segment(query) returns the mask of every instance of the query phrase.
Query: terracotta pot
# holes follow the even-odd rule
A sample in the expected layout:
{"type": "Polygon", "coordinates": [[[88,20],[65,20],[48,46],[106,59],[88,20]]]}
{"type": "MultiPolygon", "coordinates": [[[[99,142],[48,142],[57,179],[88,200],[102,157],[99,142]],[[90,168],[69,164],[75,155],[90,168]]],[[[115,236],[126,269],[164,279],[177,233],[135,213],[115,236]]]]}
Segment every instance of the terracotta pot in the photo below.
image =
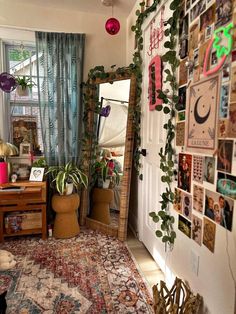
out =
{"type": "Polygon", "coordinates": [[[56,216],[54,224],[53,236],[56,238],[71,238],[79,234],[80,230],[78,222],[77,211],[79,207],[80,203],[80,198],[78,194],[73,194],[69,195],[53,195],[52,202],[52,209],[56,212],[56,216]]]}

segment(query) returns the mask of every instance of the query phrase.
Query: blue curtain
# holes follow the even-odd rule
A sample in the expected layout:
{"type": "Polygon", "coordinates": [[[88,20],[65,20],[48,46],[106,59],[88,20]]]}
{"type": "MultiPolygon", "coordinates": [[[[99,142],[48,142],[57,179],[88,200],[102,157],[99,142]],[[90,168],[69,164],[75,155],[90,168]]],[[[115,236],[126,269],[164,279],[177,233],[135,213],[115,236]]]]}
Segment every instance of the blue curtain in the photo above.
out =
{"type": "Polygon", "coordinates": [[[83,77],[83,68],[84,50],[85,34],[79,34],[51,33],[41,32],[35,32],[36,40],[37,67],[39,98],[39,103],[42,127],[42,136],[44,148],[44,154],[48,165],[62,165],[71,160],[79,164],[81,152],[83,127],[83,113],[81,85],[83,77]]]}

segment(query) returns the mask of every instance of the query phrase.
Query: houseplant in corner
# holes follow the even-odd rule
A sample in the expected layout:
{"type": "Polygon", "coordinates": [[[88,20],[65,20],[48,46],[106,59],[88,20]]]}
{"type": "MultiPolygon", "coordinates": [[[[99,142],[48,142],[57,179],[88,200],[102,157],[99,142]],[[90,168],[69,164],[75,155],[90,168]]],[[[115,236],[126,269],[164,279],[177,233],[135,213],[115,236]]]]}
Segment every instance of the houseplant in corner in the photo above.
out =
{"type": "Polygon", "coordinates": [[[52,166],[47,169],[46,175],[51,175],[51,183],[58,193],[55,193],[52,198],[52,207],[56,214],[53,233],[54,237],[59,238],[70,238],[76,236],[80,231],[76,212],[79,206],[80,202],[80,198],[78,193],[72,193],[74,188],[77,190],[83,186],[86,188],[88,184],[88,179],[86,175],[74,164],[72,162],[68,162],[65,166],[52,166]]]}
{"type": "Polygon", "coordinates": [[[114,161],[110,160],[102,159],[101,161],[97,161],[93,164],[92,169],[92,180],[97,187],[109,188],[109,185],[112,183],[113,186],[119,184],[120,178],[118,171],[115,169],[115,165],[114,161]]]}
{"type": "Polygon", "coordinates": [[[18,96],[28,96],[29,94],[29,89],[30,89],[34,86],[36,86],[36,83],[32,81],[30,77],[22,76],[17,76],[15,78],[17,85],[16,89],[18,96]]]}

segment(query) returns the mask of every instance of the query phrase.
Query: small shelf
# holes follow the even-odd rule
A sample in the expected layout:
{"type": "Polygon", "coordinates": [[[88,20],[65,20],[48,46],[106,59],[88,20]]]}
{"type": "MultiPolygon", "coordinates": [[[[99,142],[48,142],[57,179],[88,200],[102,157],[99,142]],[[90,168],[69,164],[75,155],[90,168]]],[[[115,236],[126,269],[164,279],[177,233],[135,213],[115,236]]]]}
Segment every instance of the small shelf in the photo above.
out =
{"type": "Polygon", "coordinates": [[[32,229],[22,230],[14,233],[8,234],[9,233],[4,233],[4,237],[10,237],[22,235],[27,235],[38,234],[42,234],[42,228],[38,228],[36,229],[32,229]]]}

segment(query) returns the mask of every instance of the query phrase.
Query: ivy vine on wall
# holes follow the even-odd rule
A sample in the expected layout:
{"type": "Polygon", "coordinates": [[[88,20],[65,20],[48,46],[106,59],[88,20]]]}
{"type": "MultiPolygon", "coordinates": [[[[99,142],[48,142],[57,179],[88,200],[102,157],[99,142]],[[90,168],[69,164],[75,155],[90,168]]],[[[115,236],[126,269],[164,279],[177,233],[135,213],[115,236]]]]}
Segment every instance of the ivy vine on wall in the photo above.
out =
{"type": "MultiPolygon", "coordinates": [[[[173,0],[170,4],[170,8],[173,12],[173,14],[165,23],[167,26],[164,33],[166,40],[163,46],[169,50],[161,57],[163,62],[164,63],[169,64],[169,69],[165,69],[166,79],[163,83],[169,83],[172,91],[166,91],[158,90],[157,93],[158,97],[163,100],[163,105],[158,105],[155,110],[162,111],[168,115],[168,121],[163,126],[166,131],[166,141],[165,146],[159,151],[160,161],[160,167],[163,172],[161,179],[162,182],[166,184],[166,190],[161,195],[161,210],[149,214],[156,223],[161,222],[161,230],[156,230],[156,236],[162,238],[162,242],[173,245],[176,237],[176,234],[173,229],[174,217],[170,215],[169,208],[170,204],[174,202],[174,193],[172,192],[171,185],[173,181],[174,173],[174,163],[173,161],[175,152],[173,144],[173,141],[175,137],[175,126],[174,121],[179,99],[178,94],[177,69],[179,65],[179,61],[176,53],[178,30],[178,25],[180,13],[180,6],[181,0],[173,0]]],[[[161,4],[161,0],[154,0],[152,5],[144,11],[145,2],[140,2],[141,10],[136,11],[137,18],[136,23],[131,29],[135,34],[135,38],[137,46],[136,50],[133,56],[133,61],[136,69],[137,83],[137,105],[135,115],[136,122],[135,124],[136,128],[135,131],[136,147],[134,160],[136,168],[139,172],[141,167],[140,158],[140,147],[141,143],[140,130],[141,108],[142,80],[142,53],[143,47],[142,24],[149,15],[156,10],[157,5],[161,4]]],[[[142,179],[142,175],[140,175],[140,179],[142,179]]]]}

